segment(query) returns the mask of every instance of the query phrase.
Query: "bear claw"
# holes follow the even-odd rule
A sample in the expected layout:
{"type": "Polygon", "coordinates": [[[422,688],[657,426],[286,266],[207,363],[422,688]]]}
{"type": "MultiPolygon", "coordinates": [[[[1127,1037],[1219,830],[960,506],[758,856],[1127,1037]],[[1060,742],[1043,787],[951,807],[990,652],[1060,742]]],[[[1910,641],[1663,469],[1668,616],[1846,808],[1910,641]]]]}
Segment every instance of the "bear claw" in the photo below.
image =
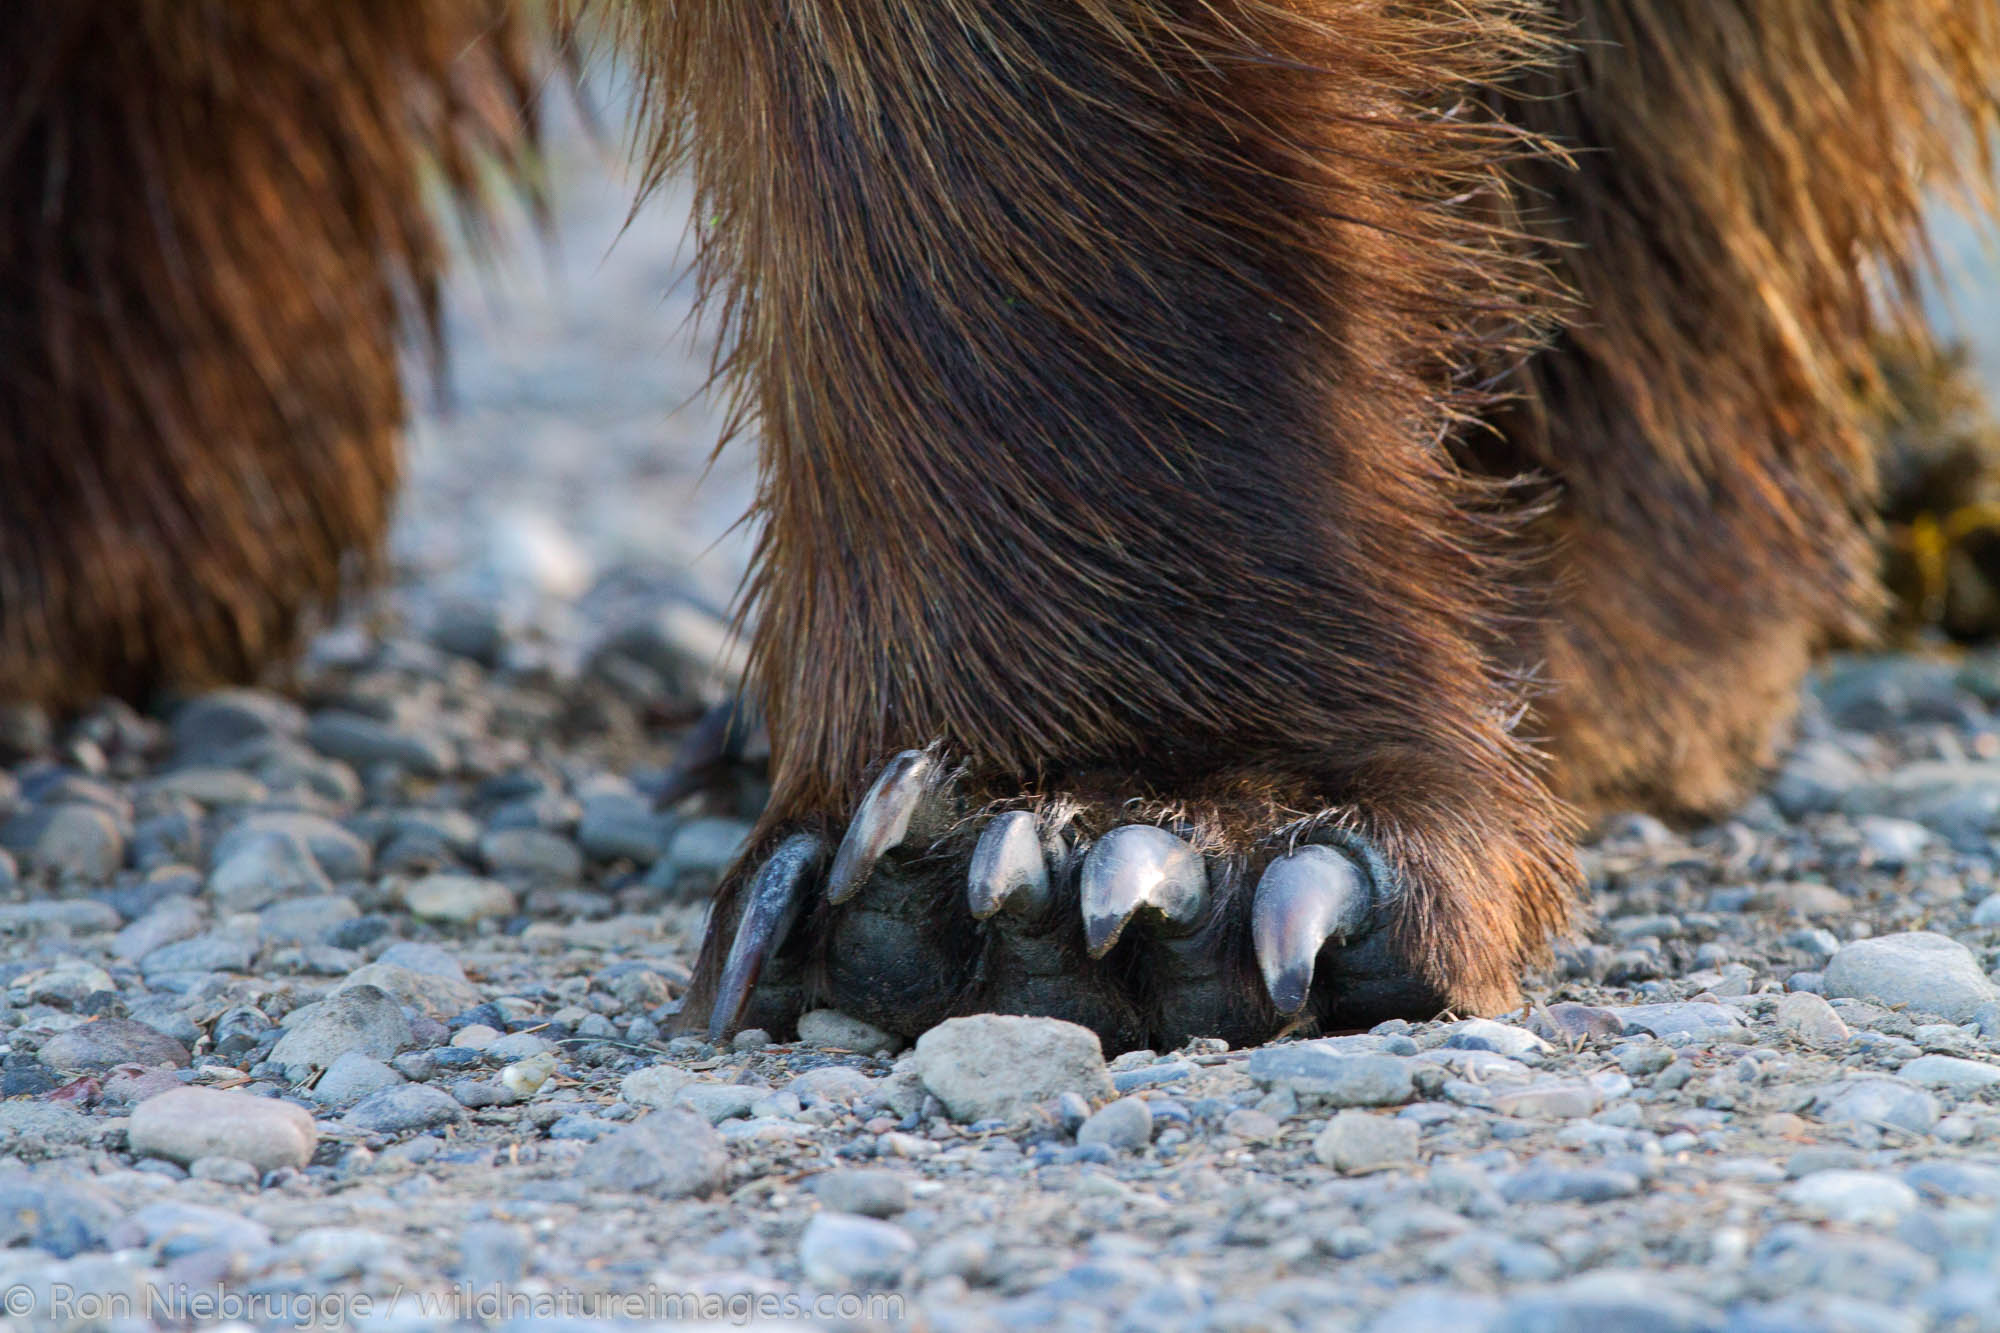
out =
{"type": "Polygon", "coordinates": [[[813,833],[796,833],[782,842],[760,869],[747,890],[744,908],[722,972],[709,1025],[710,1039],[718,1041],[734,1027],[746,1007],[768,960],[784,943],[805,906],[816,871],[825,858],[824,842],[813,833]]]}
{"type": "Polygon", "coordinates": [[[1080,895],[1088,954],[1101,960],[1118,943],[1127,925],[1137,918],[1145,918],[1167,935],[1188,935],[1207,913],[1209,898],[1208,876],[1199,851],[1170,831],[1151,825],[1122,825],[1105,834],[1086,854],[1080,877],[1080,895]]]}
{"type": "Polygon", "coordinates": [[[1368,874],[1337,849],[1313,843],[1273,859],[1264,870],[1254,893],[1251,923],[1253,947],[1266,990],[1277,1011],[1289,1017],[1303,1012],[1309,997],[1319,954],[1328,943],[1344,943],[1366,929],[1373,915],[1368,874]]]}

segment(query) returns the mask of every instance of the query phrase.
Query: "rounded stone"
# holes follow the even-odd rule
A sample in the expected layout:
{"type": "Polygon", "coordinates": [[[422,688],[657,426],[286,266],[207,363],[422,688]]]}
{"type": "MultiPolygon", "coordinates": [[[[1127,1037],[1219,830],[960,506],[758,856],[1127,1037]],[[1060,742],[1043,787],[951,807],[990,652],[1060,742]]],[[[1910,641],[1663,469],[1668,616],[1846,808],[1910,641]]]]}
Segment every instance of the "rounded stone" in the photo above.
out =
{"type": "Polygon", "coordinates": [[[1892,1007],[1907,1008],[1964,1023],[1999,994],[1969,949],[1951,938],[1931,932],[1906,932],[1853,941],[1836,953],[1825,969],[1828,996],[1857,998],[1892,1007]]]}
{"type": "Polygon", "coordinates": [[[1134,1151],[1142,1149],[1150,1143],[1153,1129],[1153,1116],[1149,1104],[1142,1098],[1128,1096],[1111,1102],[1087,1118],[1077,1131],[1077,1142],[1081,1145],[1101,1145],[1116,1151],[1134,1151]]]}
{"type": "Polygon", "coordinates": [[[954,1119],[964,1122],[992,1119],[1013,1122],[1028,1116],[1037,1104],[1071,1091],[1095,1101],[1114,1092],[1097,1035],[1088,1029],[1056,1019],[997,1015],[981,1015],[948,1020],[920,1036],[913,1058],[920,1079],[954,1119]]]}
{"type": "Polygon", "coordinates": [[[1795,1182],[1782,1191],[1786,1200],[1810,1216],[1824,1220],[1858,1226],[1893,1227],[1917,1208],[1919,1200],[1915,1190],[1901,1180],[1878,1172],[1836,1169],[1817,1172],[1795,1182]]]}
{"type": "Polygon", "coordinates": [[[916,1255],[916,1243],[906,1230],[887,1221],[841,1213],[821,1212],[808,1221],[799,1241],[799,1263],[810,1281],[828,1287],[881,1287],[894,1284],[916,1255]]]}
{"type": "Polygon", "coordinates": [[[605,1190],[639,1192],[662,1198],[681,1198],[711,1194],[727,1181],[729,1155],[721,1138],[705,1119],[686,1111],[657,1111],[630,1125],[595,1140],[579,1165],[579,1175],[588,1183],[605,1190]]]}
{"type": "Polygon", "coordinates": [[[909,1184],[902,1176],[888,1170],[864,1168],[829,1171],[813,1178],[810,1189],[826,1211],[876,1218],[889,1217],[908,1209],[911,1199],[909,1184]]]}
{"type": "Polygon", "coordinates": [[[290,831],[273,829],[250,834],[235,841],[227,856],[219,856],[206,881],[206,891],[224,912],[254,911],[281,899],[330,896],[334,888],[305,842],[290,831]]]}
{"type": "Polygon", "coordinates": [[[102,1018],[59,1033],[43,1043],[38,1052],[41,1061],[62,1072],[99,1072],[122,1065],[186,1067],[191,1055],[184,1045],[146,1025],[129,1019],[102,1018]]]}
{"type": "Polygon", "coordinates": [[[205,1157],[233,1157],[265,1172],[283,1167],[304,1168],[310,1160],[318,1138],[311,1114],[292,1103],[235,1092],[186,1087],[153,1096],[135,1106],[128,1124],[128,1141],[135,1156],[164,1158],[185,1165],[205,1157]]]}
{"type": "Polygon", "coordinates": [[[892,1054],[901,1049],[903,1043],[901,1039],[861,1020],[830,1009],[819,1009],[806,1012],[797,1021],[798,1040],[804,1044],[823,1048],[856,1052],[862,1054],[892,1054]]]}
{"type": "Polygon", "coordinates": [[[1418,1155],[1420,1132],[1418,1126],[1403,1119],[1361,1111],[1344,1111],[1331,1118],[1312,1144],[1314,1155],[1321,1162],[1345,1174],[1365,1173],[1415,1162],[1418,1155]]]}
{"type": "Polygon", "coordinates": [[[675,1105],[677,1096],[694,1078],[689,1072],[672,1064],[658,1064],[634,1071],[623,1078],[620,1084],[620,1098],[630,1105],[663,1110],[675,1105]]]}
{"type": "Polygon", "coordinates": [[[325,999],[296,1012],[269,1056],[294,1082],[307,1077],[315,1070],[330,1067],[340,1056],[352,1052],[383,1062],[415,1043],[411,1026],[396,1000],[376,986],[364,985],[338,990],[325,999]]]}
{"type": "Polygon", "coordinates": [[[440,873],[426,876],[407,885],[403,892],[404,904],[413,915],[429,920],[464,924],[513,915],[518,908],[514,891],[495,880],[460,874],[440,873]]]}

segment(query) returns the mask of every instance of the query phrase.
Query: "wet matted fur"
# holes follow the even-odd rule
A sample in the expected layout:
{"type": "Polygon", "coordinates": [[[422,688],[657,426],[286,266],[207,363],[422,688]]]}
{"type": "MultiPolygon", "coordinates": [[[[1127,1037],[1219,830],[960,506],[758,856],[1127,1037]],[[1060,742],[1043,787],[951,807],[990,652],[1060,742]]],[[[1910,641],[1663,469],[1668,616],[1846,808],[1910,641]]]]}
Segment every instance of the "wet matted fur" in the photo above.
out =
{"type": "Polygon", "coordinates": [[[481,153],[523,170],[532,95],[526,31],[503,0],[19,0],[0,7],[0,559],[0,695],[69,707],[98,697],[243,679],[289,648],[302,611],[333,599],[354,562],[377,549],[398,474],[396,440],[407,409],[397,366],[404,316],[433,321],[441,248],[428,172],[468,201],[478,195],[481,153]]]}

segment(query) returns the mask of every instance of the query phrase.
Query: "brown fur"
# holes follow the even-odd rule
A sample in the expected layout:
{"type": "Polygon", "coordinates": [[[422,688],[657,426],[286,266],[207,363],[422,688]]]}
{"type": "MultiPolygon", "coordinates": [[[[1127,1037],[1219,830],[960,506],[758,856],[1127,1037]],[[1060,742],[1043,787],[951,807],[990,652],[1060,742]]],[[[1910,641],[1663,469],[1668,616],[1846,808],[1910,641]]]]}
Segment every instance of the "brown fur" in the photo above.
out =
{"type": "Polygon", "coordinates": [[[1565,794],[1582,803],[1710,814],[1729,807],[1765,760],[1813,650],[1868,634],[1881,607],[1871,530],[1874,449],[1866,404],[1882,332],[1906,324],[1927,190],[1982,199],[1992,115],[2000,92],[2000,8],[1945,0],[1843,4],[1803,0],[1562,0],[1570,48],[1562,63],[1529,76],[1508,104],[1525,124],[1573,149],[1574,165],[1528,165],[1522,196],[1529,225],[1559,246],[1564,276],[1584,301],[1577,319],[1524,373],[1527,400],[1503,418],[1514,465],[1541,466],[1556,480],[1558,501],[1539,529],[1559,560],[1552,630],[1519,654],[1544,661],[1554,688],[1544,709],[1565,794]]]}
{"type": "Polygon", "coordinates": [[[423,178],[433,168],[465,200],[477,195],[480,150],[523,167],[530,91],[522,26],[499,0],[15,0],[0,8],[0,412],[0,694],[72,706],[98,697],[243,678],[287,649],[302,612],[335,596],[353,559],[377,548],[397,474],[396,438],[406,408],[397,365],[401,316],[433,320],[441,248],[423,178]]]}
{"type": "Polygon", "coordinates": [[[1484,659],[1498,582],[1482,494],[1454,469],[1441,444],[1473,403],[1464,374],[1518,342],[1540,275],[1460,200],[1500,190],[1496,165],[1524,151],[1519,136],[1477,116],[1443,117],[1537,48],[1516,7],[1234,3],[1047,6],[955,0],[938,4],[648,6],[639,40],[666,123],[658,170],[689,163],[701,193],[705,272],[733,335],[732,381],[763,432],[765,529],[754,590],[756,681],[772,721],[775,795],[761,827],[836,823],[882,755],[936,739],[969,764],[976,792],[1111,790],[1211,808],[1233,834],[1329,806],[1377,839],[1412,890],[1400,924],[1413,965],[1453,1004],[1500,1005],[1568,909],[1568,822],[1509,723],[1519,710],[1484,659]]]}

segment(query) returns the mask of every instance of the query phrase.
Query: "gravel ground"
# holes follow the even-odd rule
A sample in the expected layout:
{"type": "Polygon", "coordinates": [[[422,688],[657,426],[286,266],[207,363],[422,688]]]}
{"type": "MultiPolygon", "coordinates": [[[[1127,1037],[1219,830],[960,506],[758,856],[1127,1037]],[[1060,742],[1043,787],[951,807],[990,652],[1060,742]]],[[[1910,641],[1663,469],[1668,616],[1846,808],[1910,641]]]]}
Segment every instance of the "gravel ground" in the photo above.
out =
{"type": "Polygon", "coordinates": [[[728,678],[716,608],[741,566],[742,538],[723,536],[750,483],[740,461],[685,498],[715,425],[696,408],[660,422],[701,378],[701,346],[669,338],[680,219],[662,207],[601,262],[622,196],[570,156],[554,288],[519,276],[465,284],[456,411],[420,427],[394,587],[318,640],[284,689],[219,693],[149,717],[111,706],[60,730],[27,708],[0,708],[0,1313],[19,1326],[138,1329],[232,1320],[258,1326],[412,1328],[716,1321],[870,1326],[1426,1330],[2000,1330],[2000,657],[1848,659],[1815,679],[1796,746],[1768,789],[1725,824],[1679,833],[1639,815],[1616,821],[1586,853],[1598,920],[1505,1022],[1390,1023],[1370,1033],[1235,1052],[1212,1043],[1103,1061],[1087,1033],[1045,1020],[960,1019],[908,1050],[836,1014],[813,1015],[798,1045],[746,1034],[726,1049],[664,1036],[703,926],[702,895],[745,831],[742,804],[651,809],[675,736],[728,678]]]}

